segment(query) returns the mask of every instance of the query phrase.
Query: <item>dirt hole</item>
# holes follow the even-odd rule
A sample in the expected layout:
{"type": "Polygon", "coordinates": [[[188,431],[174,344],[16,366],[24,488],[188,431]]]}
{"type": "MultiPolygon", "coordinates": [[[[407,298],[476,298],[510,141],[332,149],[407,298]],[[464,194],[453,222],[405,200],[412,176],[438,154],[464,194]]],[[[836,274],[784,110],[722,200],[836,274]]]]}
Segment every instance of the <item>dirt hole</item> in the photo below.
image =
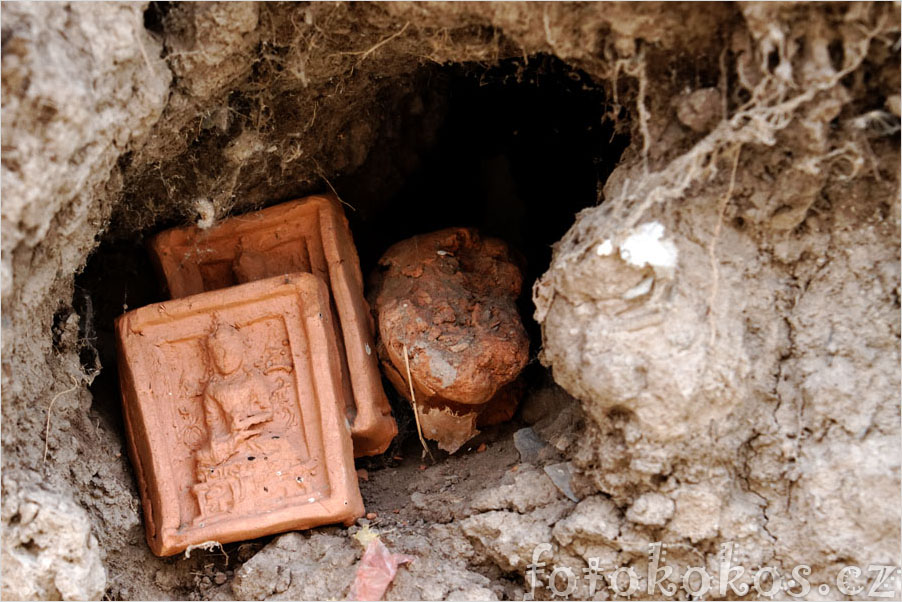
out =
{"type": "MultiPolygon", "coordinates": [[[[386,106],[385,111],[405,112],[404,119],[391,121],[393,129],[382,126],[382,133],[359,170],[323,182],[323,190],[332,185],[346,204],[365,279],[388,246],[410,236],[452,226],[475,226],[487,235],[503,238],[524,256],[527,266],[520,303],[523,320],[530,335],[532,360],[526,371],[527,388],[549,382],[546,370],[534,359],[541,343],[539,328],[532,317],[531,285],[549,266],[552,246],[570,228],[578,211],[601,202],[601,188],[629,142],[624,115],[616,116],[603,91],[585,74],[550,56],[539,55],[523,59],[508,60],[490,68],[475,63],[425,67],[414,78],[423,87],[418,98],[432,98],[426,102],[405,100],[402,106],[386,106]]],[[[92,387],[94,420],[103,420],[115,433],[122,433],[113,319],[127,310],[164,300],[143,243],[147,237],[174,224],[170,222],[127,235],[114,223],[76,281],[75,307],[81,317],[81,337],[89,348],[80,355],[87,371],[101,370],[92,387]]],[[[414,454],[418,444],[409,407],[386,382],[386,390],[392,400],[401,435],[383,457],[361,460],[361,464],[373,469],[390,464],[397,453],[414,454]]]]}

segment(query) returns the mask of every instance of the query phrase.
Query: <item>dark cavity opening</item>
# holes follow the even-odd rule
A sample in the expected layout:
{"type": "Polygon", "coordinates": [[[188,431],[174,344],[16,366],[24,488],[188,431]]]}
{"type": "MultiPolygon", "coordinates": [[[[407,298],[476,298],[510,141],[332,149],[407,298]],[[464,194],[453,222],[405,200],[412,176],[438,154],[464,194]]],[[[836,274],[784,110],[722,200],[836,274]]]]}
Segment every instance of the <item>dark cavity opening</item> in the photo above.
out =
{"type": "MultiPolygon", "coordinates": [[[[447,114],[435,137],[435,146],[413,158],[417,165],[395,193],[375,199],[370,191],[380,188],[379,173],[389,149],[373,148],[360,176],[352,174],[332,182],[342,198],[356,209],[347,211],[365,275],[371,273],[383,252],[394,243],[414,235],[454,226],[476,226],[484,235],[502,238],[526,258],[525,286],[526,290],[550,266],[551,248],[573,224],[576,212],[599,203],[603,185],[629,141],[625,127],[606,118],[612,113],[603,90],[584,73],[551,56],[539,55],[528,59],[508,60],[493,68],[463,63],[439,70],[432,83],[445,91],[447,114]]],[[[539,343],[537,326],[533,321],[528,289],[524,294],[523,317],[536,350],[539,343]]]]}
{"type": "MultiPolygon", "coordinates": [[[[565,234],[580,210],[601,203],[601,188],[629,142],[627,123],[610,121],[613,112],[602,89],[585,74],[552,57],[542,55],[506,61],[492,68],[477,64],[423,67],[423,95],[433,98],[419,110],[387,104],[383,110],[414,113],[401,120],[384,120],[407,129],[431,127],[432,133],[384,131],[360,169],[322,183],[321,192],[333,185],[343,200],[355,208],[346,210],[357,245],[365,280],[387,247],[410,236],[453,226],[476,226],[485,235],[503,238],[526,259],[525,288],[520,300],[523,320],[531,339],[531,354],[534,358],[541,344],[539,328],[532,318],[531,285],[549,266],[553,244],[565,234]]],[[[93,413],[113,431],[123,433],[118,387],[114,319],[126,310],[165,300],[143,242],[163,227],[136,233],[130,240],[116,235],[103,240],[76,281],[77,309],[86,328],[86,339],[98,352],[82,354],[87,370],[95,371],[98,357],[103,368],[92,386],[94,400],[93,413]]],[[[405,402],[400,404],[388,382],[385,389],[393,401],[401,433],[409,432],[404,423],[413,418],[405,402]]],[[[533,361],[527,371],[527,386],[544,382],[546,371],[533,361]]],[[[166,3],[152,3],[148,16],[148,28],[165,15],[166,3]]],[[[272,198],[273,204],[287,199],[272,198]]]]}
{"type": "Polygon", "coordinates": [[[171,3],[167,1],[160,1],[154,0],[149,3],[143,14],[143,23],[145,28],[149,31],[158,35],[162,35],[164,28],[164,21],[171,7],[171,3]]]}

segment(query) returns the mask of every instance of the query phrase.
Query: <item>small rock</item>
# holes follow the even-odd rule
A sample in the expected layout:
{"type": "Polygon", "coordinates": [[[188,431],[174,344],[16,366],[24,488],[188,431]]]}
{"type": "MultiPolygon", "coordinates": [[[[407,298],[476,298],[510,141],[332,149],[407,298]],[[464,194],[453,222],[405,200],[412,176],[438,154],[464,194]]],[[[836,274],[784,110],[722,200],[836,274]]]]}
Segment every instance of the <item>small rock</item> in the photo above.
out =
{"type": "Polygon", "coordinates": [[[597,550],[599,546],[619,548],[622,544],[621,536],[623,519],[614,503],[604,495],[590,496],[578,503],[574,510],[565,518],[557,522],[553,529],[554,538],[561,544],[565,546],[571,546],[582,552],[593,548],[597,550]]]}
{"type": "Polygon", "coordinates": [[[279,567],[277,571],[277,576],[273,584],[275,594],[276,593],[283,593],[291,586],[291,569],[287,567],[279,567]]]}
{"type": "Polygon", "coordinates": [[[900,95],[898,94],[887,96],[885,103],[886,108],[891,112],[897,117],[902,116],[902,107],[900,107],[900,95]]]}
{"type": "Polygon", "coordinates": [[[483,488],[472,496],[471,507],[475,510],[481,511],[498,510],[513,510],[521,514],[529,512],[536,508],[550,504],[560,499],[561,493],[546,473],[533,467],[526,465],[520,470],[506,474],[500,484],[483,488]]]}
{"type": "Polygon", "coordinates": [[[482,443],[477,447],[476,451],[477,453],[481,453],[486,451],[488,446],[484,443],[482,443]]]}
{"type": "Polygon", "coordinates": [[[513,437],[515,446],[520,455],[520,463],[535,464],[539,458],[539,454],[547,445],[535,432],[530,426],[519,430],[515,432],[513,437]]]}
{"type": "Polygon", "coordinates": [[[703,485],[687,485],[680,488],[676,495],[676,500],[673,518],[668,526],[668,530],[688,539],[693,543],[715,537],[720,529],[720,513],[723,499],[714,491],[703,485]]]}
{"type": "Polygon", "coordinates": [[[697,133],[706,133],[713,129],[722,118],[722,96],[719,90],[715,88],[702,88],[694,91],[680,98],[677,107],[677,116],[681,123],[697,133]]]}
{"type": "Polygon", "coordinates": [[[410,497],[411,501],[416,508],[421,510],[426,509],[428,505],[428,501],[426,496],[422,493],[418,492],[413,492],[410,497]]]}
{"type": "Polygon", "coordinates": [[[549,542],[551,538],[550,528],[545,519],[539,517],[534,514],[523,514],[505,511],[492,511],[473,515],[460,521],[460,528],[464,535],[474,544],[485,551],[486,555],[505,572],[525,571],[533,556],[533,552],[539,544],[549,542]]]}
{"type": "Polygon", "coordinates": [[[573,502],[579,502],[580,498],[575,494],[571,487],[572,465],[568,462],[547,465],[544,469],[545,472],[560,491],[573,502]]]}
{"type": "Polygon", "coordinates": [[[638,498],[629,509],[626,514],[626,518],[631,521],[640,524],[650,526],[663,526],[673,516],[675,505],[673,501],[669,497],[655,493],[646,493],[638,498]]]}
{"type": "Polygon", "coordinates": [[[170,590],[181,586],[181,579],[179,574],[171,570],[159,569],[155,572],[154,579],[154,583],[162,589],[170,590]]]}
{"type": "Polygon", "coordinates": [[[225,573],[219,572],[215,574],[214,579],[214,583],[217,585],[221,585],[225,583],[227,579],[227,575],[225,573]]]}
{"type": "Polygon", "coordinates": [[[368,481],[369,479],[368,471],[365,469],[359,469],[356,471],[359,479],[364,481],[368,481]]]}
{"type": "MultiPolygon", "coordinates": [[[[278,598],[292,600],[313,600],[342,598],[352,580],[359,555],[359,547],[354,539],[314,531],[305,533],[293,532],[278,537],[236,571],[229,583],[232,595],[238,600],[258,600],[278,598]]],[[[225,596],[211,596],[220,598],[225,596]]]]}
{"type": "Polygon", "coordinates": [[[373,520],[377,518],[378,516],[378,514],[374,512],[370,512],[366,514],[366,518],[369,520],[373,520]]]}

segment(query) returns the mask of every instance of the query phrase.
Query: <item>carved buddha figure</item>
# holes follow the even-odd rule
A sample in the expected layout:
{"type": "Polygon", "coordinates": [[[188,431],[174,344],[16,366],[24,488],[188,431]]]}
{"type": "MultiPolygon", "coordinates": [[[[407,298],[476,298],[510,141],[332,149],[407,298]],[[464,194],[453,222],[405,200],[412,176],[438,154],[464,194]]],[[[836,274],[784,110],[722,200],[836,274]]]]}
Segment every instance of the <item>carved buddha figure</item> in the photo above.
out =
{"type": "Polygon", "coordinates": [[[277,411],[286,382],[273,375],[278,372],[290,372],[292,365],[267,357],[263,363],[270,367],[260,369],[247,357],[251,348],[240,330],[230,325],[220,325],[206,338],[212,374],[206,384],[202,398],[204,416],[208,437],[205,443],[195,451],[195,484],[191,487],[197,501],[199,513],[194,520],[200,523],[225,517],[230,512],[253,512],[291,496],[301,495],[310,500],[316,500],[323,492],[323,476],[316,471],[316,461],[309,458],[302,438],[302,429],[297,428],[290,432],[291,416],[286,418],[284,403],[280,415],[277,411]]]}
{"type": "Polygon", "coordinates": [[[206,473],[205,468],[221,464],[242,450],[246,441],[257,436],[262,432],[264,424],[272,420],[273,412],[270,400],[271,392],[267,381],[257,369],[243,367],[247,346],[240,330],[228,325],[220,325],[208,338],[207,342],[213,370],[213,374],[207,384],[203,396],[204,416],[209,436],[207,445],[197,451],[198,473],[206,473]]]}

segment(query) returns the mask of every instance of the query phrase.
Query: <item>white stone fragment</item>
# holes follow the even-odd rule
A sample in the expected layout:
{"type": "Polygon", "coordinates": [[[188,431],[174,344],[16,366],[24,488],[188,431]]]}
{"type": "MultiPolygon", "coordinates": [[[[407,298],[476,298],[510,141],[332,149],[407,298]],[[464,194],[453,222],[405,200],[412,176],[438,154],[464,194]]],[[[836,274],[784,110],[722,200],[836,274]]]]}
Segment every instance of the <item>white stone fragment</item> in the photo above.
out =
{"type": "Polygon", "coordinates": [[[599,244],[596,248],[596,254],[599,256],[607,256],[612,254],[613,250],[613,245],[610,239],[606,239],[603,243],[599,244]]]}
{"type": "Polygon", "coordinates": [[[659,222],[653,221],[638,225],[620,247],[621,258],[628,263],[640,267],[649,265],[655,268],[675,268],[678,256],[676,247],[672,240],[664,237],[664,226],[659,222]]]}
{"type": "Polygon", "coordinates": [[[649,276],[643,280],[636,286],[632,288],[622,295],[623,300],[630,300],[647,294],[651,289],[654,282],[654,276],[649,276]]]}

